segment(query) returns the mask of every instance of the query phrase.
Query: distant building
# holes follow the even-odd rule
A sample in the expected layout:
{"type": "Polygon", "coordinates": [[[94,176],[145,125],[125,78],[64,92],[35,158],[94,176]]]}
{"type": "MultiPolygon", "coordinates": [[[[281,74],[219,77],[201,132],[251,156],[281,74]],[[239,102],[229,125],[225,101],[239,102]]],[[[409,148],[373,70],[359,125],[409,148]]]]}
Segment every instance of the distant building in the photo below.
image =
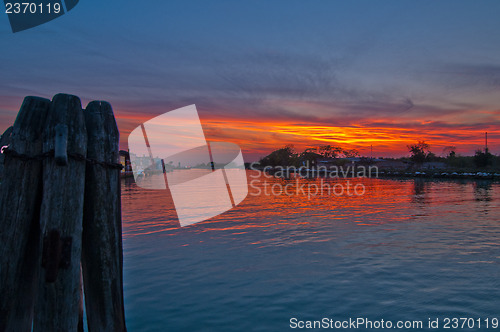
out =
{"type": "Polygon", "coordinates": [[[447,165],[443,162],[424,162],[421,167],[423,169],[430,169],[428,170],[435,169],[443,169],[447,168],[447,165]]]}
{"type": "Polygon", "coordinates": [[[330,166],[347,163],[351,163],[355,164],[361,161],[363,159],[359,157],[339,158],[326,158],[322,157],[321,159],[319,158],[316,159],[316,164],[319,166],[330,166]]]}
{"type": "Polygon", "coordinates": [[[121,150],[119,152],[120,163],[123,167],[122,172],[123,172],[127,171],[127,167],[130,168],[130,159],[129,154],[127,151],[121,150]]]}
{"type": "Polygon", "coordinates": [[[406,162],[398,160],[385,160],[377,159],[379,160],[374,160],[374,166],[377,166],[379,170],[388,169],[406,170],[409,166],[410,165],[406,162]]]}
{"type": "Polygon", "coordinates": [[[123,167],[123,170],[122,168],[121,173],[122,175],[131,173],[132,171],[129,153],[127,151],[121,150],[119,152],[120,163],[123,167]]]}

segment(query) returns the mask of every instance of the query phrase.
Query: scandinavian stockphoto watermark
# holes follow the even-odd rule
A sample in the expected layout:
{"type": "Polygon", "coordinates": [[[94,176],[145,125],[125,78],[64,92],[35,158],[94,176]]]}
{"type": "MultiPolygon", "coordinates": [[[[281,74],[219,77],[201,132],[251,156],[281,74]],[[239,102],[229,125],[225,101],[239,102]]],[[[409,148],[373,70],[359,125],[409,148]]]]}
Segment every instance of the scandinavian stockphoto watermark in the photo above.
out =
{"type": "Polygon", "coordinates": [[[12,31],[15,33],[35,27],[53,20],[63,15],[74,8],[78,4],[79,0],[44,0],[30,1],[24,0],[18,1],[8,0],[4,0],[5,12],[8,16],[12,31]]]}
{"type": "Polygon", "coordinates": [[[137,185],[145,189],[170,190],[181,227],[206,220],[231,209],[244,200],[248,193],[248,186],[246,172],[243,158],[240,148],[235,144],[227,142],[207,142],[195,105],[191,105],[162,114],[140,125],[130,133],[128,140],[130,160],[134,177],[137,185]]]}
{"type": "Polygon", "coordinates": [[[258,162],[250,164],[250,170],[257,171],[262,170],[262,173],[258,172],[249,175],[251,180],[249,185],[250,189],[249,195],[254,196],[258,196],[262,195],[269,196],[303,196],[309,200],[321,196],[339,197],[344,196],[350,197],[355,196],[363,196],[366,192],[366,188],[364,183],[359,181],[364,178],[378,178],[378,167],[371,165],[357,165],[353,162],[349,165],[323,165],[318,167],[310,166],[307,160],[303,166],[298,167],[292,166],[268,166],[261,168],[258,162]],[[276,179],[282,179],[285,181],[276,181],[276,179]]]}
{"type": "Polygon", "coordinates": [[[384,329],[411,330],[418,330],[425,329],[429,330],[450,329],[456,330],[489,329],[499,329],[499,318],[495,317],[429,317],[423,320],[408,320],[372,319],[365,317],[351,317],[344,319],[336,319],[327,317],[317,320],[305,320],[294,317],[289,319],[289,328],[292,329],[351,329],[374,330],[384,329]]]}
{"type": "Polygon", "coordinates": [[[180,225],[185,226],[203,221],[228,211],[243,201],[249,193],[253,196],[273,196],[288,195],[304,196],[310,199],[319,195],[340,196],[360,196],[365,194],[365,187],[363,183],[356,183],[355,179],[378,176],[378,169],[373,166],[367,167],[359,165],[312,167],[306,162],[300,167],[286,166],[282,167],[262,168],[257,163],[249,164],[251,184],[248,183],[247,172],[241,150],[236,144],[227,142],[207,142],[195,105],[190,105],[158,116],[140,125],[131,132],[128,139],[130,161],[135,182],[141,188],[155,190],[169,190],[176,210],[180,225]],[[281,182],[275,180],[283,178],[288,180],[281,182]],[[345,181],[338,182],[339,178],[345,181]]]}

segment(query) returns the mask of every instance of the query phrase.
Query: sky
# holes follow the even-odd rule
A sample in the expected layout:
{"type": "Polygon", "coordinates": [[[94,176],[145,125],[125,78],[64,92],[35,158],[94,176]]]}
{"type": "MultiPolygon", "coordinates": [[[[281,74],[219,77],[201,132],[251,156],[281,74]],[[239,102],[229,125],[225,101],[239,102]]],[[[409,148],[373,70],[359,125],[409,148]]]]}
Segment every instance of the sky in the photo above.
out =
{"type": "Polygon", "coordinates": [[[80,96],[83,106],[92,100],[107,100],[113,107],[121,135],[121,147],[127,149],[127,135],[141,123],[171,110],[195,104],[208,140],[233,142],[240,145],[246,160],[252,161],[287,144],[294,144],[298,150],[308,147],[329,144],[357,150],[368,156],[372,145],[374,156],[398,157],[408,155],[407,145],[424,139],[436,155],[443,155],[449,146],[455,146],[458,154],[470,155],[484,146],[484,132],[488,132],[490,152],[500,155],[500,1],[387,1],[273,0],[259,1],[81,1],[74,9],[61,17],[38,27],[13,34],[6,14],[0,12],[0,132],[12,125],[25,95],[34,95],[49,98],[61,92],[80,96]]]}

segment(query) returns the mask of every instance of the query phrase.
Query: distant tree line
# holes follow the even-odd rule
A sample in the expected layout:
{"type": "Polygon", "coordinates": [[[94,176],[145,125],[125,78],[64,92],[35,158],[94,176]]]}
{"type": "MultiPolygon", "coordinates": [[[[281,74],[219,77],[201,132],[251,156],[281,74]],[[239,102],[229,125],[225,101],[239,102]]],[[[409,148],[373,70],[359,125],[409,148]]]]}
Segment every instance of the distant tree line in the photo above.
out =
{"type": "Polygon", "coordinates": [[[430,151],[430,146],[424,141],[419,141],[418,143],[407,146],[410,153],[410,160],[417,165],[421,165],[425,162],[438,161],[446,163],[448,166],[458,168],[486,168],[492,166],[499,167],[500,158],[490,153],[487,147],[483,150],[479,149],[475,151],[475,155],[471,157],[465,156],[457,156],[455,147],[453,146],[446,147],[447,155],[446,157],[438,157],[430,151]]]}
{"type": "MultiPolygon", "coordinates": [[[[487,148],[476,150],[474,156],[461,156],[456,154],[456,147],[452,146],[448,146],[443,150],[444,156],[437,156],[432,152],[429,144],[424,141],[418,141],[417,143],[407,146],[410,156],[396,159],[392,158],[383,158],[389,160],[397,160],[406,162],[413,165],[418,168],[427,162],[443,162],[448,168],[465,169],[489,168],[494,169],[500,169],[500,157],[492,154],[487,148]]],[[[276,150],[259,160],[260,166],[294,166],[299,167],[306,164],[313,167],[318,160],[329,160],[339,165],[346,163],[346,158],[357,157],[361,156],[356,149],[345,149],[338,146],[328,145],[324,145],[316,147],[308,148],[301,152],[297,152],[292,144],[276,150]]],[[[372,158],[362,158],[360,163],[370,163],[372,158]]]]}
{"type": "Polygon", "coordinates": [[[337,159],[355,157],[359,156],[359,152],[355,149],[344,149],[338,146],[326,145],[310,148],[308,148],[301,152],[296,152],[296,151],[293,145],[289,145],[274,151],[268,155],[260,159],[259,163],[263,166],[294,166],[299,167],[307,163],[312,166],[316,163],[318,159],[337,159]]]}

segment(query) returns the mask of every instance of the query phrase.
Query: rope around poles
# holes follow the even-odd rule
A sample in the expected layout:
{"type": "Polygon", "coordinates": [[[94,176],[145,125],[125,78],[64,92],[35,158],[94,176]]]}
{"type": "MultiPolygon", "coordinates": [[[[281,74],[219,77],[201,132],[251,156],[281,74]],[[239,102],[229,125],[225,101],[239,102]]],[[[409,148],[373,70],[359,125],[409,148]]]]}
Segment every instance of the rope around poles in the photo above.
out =
{"type": "MultiPolygon", "coordinates": [[[[13,158],[18,159],[22,161],[42,161],[46,159],[51,158],[55,156],[55,151],[53,149],[35,156],[29,156],[25,154],[21,154],[13,150],[8,147],[2,147],[1,153],[13,158]]],[[[89,158],[81,154],[71,153],[67,153],[68,157],[74,160],[79,161],[86,161],[88,164],[101,166],[105,168],[118,169],[123,170],[124,166],[118,163],[105,162],[89,158]]]]}

